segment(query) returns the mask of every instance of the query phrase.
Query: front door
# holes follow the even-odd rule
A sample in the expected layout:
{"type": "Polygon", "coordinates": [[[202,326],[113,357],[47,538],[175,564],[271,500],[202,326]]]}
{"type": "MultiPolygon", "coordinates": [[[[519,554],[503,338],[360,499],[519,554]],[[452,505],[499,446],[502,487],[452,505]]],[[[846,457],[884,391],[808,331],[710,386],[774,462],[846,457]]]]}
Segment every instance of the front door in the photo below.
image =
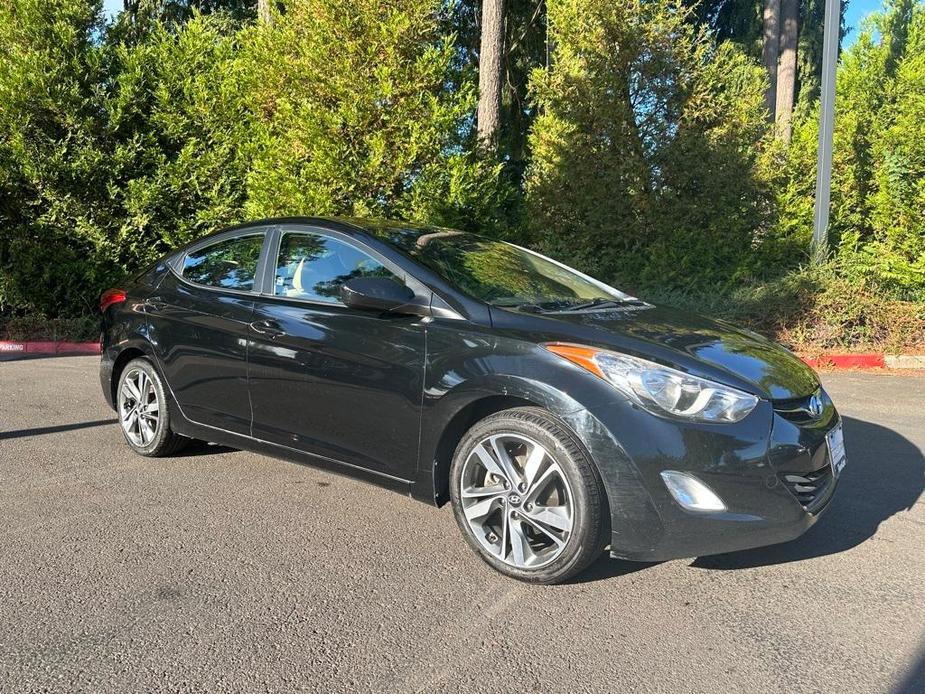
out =
{"type": "Polygon", "coordinates": [[[338,300],[340,284],[357,276],[391,276],[403,282],[401,272],[351,238],[327,230],[283,229],[280,234],[276,261],[267,263],[270,272],[275,272],[271,295],[261,296],[256,302],[249,345],[249,383],[253,413],[253,437],[404,480],[413,479],[416,470],[425,356],[425,321],[420,317],[349,309],[338,300]]]}

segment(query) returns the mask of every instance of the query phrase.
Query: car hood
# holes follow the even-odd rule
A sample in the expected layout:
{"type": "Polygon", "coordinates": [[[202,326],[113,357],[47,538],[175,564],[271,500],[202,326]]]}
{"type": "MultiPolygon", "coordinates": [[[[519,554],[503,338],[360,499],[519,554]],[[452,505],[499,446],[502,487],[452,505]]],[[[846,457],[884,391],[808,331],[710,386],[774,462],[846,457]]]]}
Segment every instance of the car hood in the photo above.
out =
{"type": "Polygon", "coordinates": [[[516,315],[523,319],[537,319],[533,325],[543,336],[535,336],[542,341],[569,341],[607,348],[644,358],[741,389],[767,399],[790,399],[808,396],[819,387],[818,379],[811,369],[788,350],[756,333],[729,324],[692,313],[640,303],[611,309],[564,313],[525,314],[518,312],[502,311],[509,316],[516,315]]]}

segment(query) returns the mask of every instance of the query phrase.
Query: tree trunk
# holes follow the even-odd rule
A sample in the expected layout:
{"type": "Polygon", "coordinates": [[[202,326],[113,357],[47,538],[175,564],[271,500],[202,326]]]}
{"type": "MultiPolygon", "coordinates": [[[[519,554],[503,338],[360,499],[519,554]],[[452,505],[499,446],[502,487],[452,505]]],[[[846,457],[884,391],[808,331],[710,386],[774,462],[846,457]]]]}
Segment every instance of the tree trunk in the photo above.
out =
{"type": "Polygon", "coordinates": [[[139,0],[124,0],[123,5],[123,12],[130,18],[132,23],[137,22],[139,0]]]}
{"type": "Polygon", "coordinates": [[[268,24],[272,24],[273,18],[271,7],[271,0],[258,0],[257,4],[258,16],[258,21],[268,24]]]}
{"type": "Polygon", "coordinates": [[[503,76],[503,62],[505,13],[504,0],[482,0],[482,19],[479,61],[479,96],[477,114],[477,128],[479,141],[486,147],[493,148],[497,146],[498,133],[500,125],[501,95],[503,76]]]}
{"type": "Polygon", "coordinates": [[[765,104],[769,114],[769,118],[772,123],[775,121],[777,76],[780,40],[780,6],[781,0],[765,0],[763,19],[763,47],[762,56],[768,79],[768,84],[765,94],[765,104]]]}
{"type": "Polygon", "coordinates": [[[799,0],[780,0],[781,18],[780,54],[777,73],[776,98],[776,120],[778,137],[788,144],[791,139],[791,123],[795,99],[797,56],[800,5],[799,0]]]}

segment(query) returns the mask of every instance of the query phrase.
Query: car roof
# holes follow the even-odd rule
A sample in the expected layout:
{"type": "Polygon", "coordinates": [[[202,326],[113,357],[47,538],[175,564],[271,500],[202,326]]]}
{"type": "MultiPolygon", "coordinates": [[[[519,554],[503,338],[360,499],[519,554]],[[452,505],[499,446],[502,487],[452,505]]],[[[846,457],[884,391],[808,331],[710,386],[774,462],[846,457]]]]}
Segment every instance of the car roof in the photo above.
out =
{"type": "Polygon", "coordinates": [[[348,235],[364,233],[383,240],[395,242],[395,237],[399,236],[409,239],[416,239],[423,235],[447,229],[430,225],[423,225],[403,221],[378,218],[362,218],[331,216],[289,216],[287,217],[271,217],[245,222],[219,230],[195,240],[198,242],[211,236],[250,228],[294,224],[314,225],[332,228],[348,235]]]}

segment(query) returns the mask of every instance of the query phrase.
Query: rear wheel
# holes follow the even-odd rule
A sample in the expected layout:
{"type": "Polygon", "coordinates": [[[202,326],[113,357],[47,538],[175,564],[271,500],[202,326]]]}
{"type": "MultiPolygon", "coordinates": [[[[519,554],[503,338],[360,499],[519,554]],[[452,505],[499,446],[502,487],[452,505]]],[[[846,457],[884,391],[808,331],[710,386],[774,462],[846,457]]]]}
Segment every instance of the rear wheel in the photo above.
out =
{"type": "Polygon", "coordinates": [[[500,572],[523,581],[539,583],[557,583],[574,576],[600,555],[603,548],[604,494],[596,469],[571,431],[540,408],[518,408],[497,413],[479,422],[465,435],[457,448],[451,468],[450,489],[456,518],[466,540],[483,559],[500,572]]]}
{"type": "Polygon", "coordinates": [[[189,440],[172,431],[165,392],[162,380],[153,366],[147,359],[137,358],[128,363],[121,373],[117,390],[116,401],[120,424],[124,438],[131,448],[140,455],[154,457],[170,455],[180,450],[189,440]]]}

